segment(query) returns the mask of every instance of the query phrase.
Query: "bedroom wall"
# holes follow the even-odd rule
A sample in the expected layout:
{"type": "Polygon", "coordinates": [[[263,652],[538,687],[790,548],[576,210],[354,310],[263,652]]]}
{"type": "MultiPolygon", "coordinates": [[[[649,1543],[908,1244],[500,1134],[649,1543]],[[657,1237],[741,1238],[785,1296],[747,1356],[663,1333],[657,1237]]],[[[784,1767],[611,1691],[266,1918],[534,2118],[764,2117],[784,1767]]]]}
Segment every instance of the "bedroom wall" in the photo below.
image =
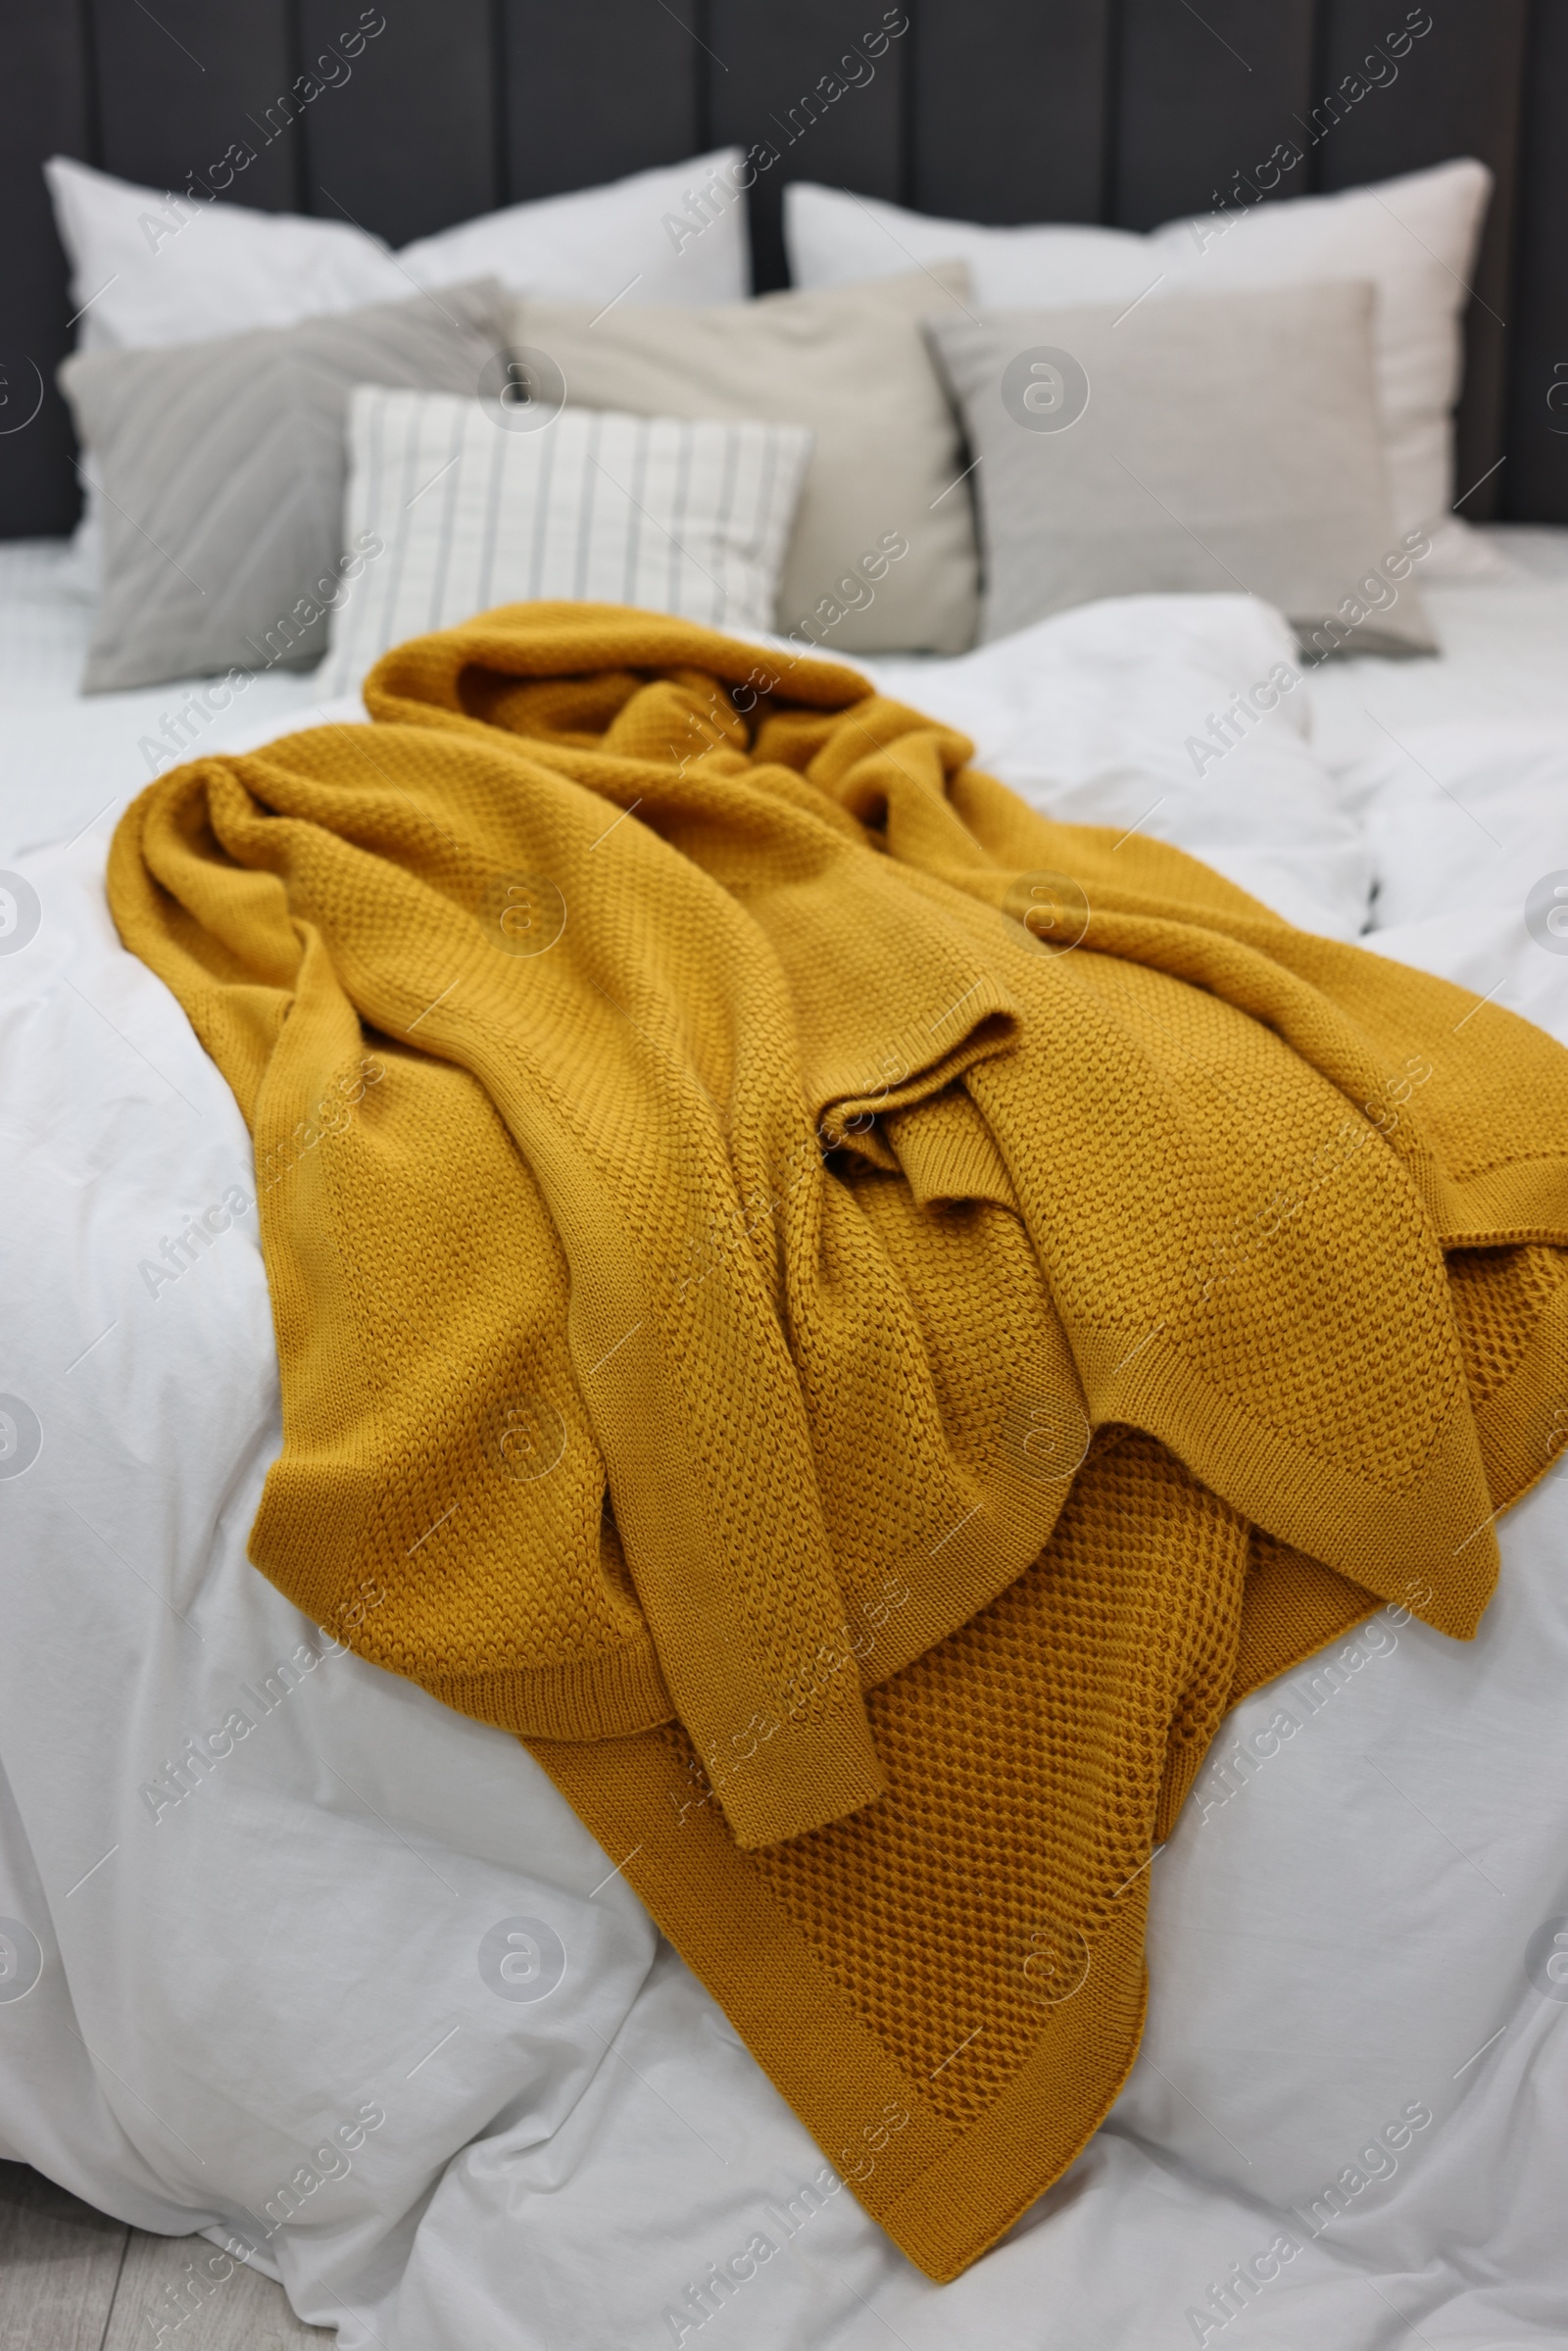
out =
{"type": "Polygon", "coordinates": [[[351,77],[282,127],[277,104],[315,51],[360,22],[360,0],[0,0],[0,175],[6,222],[0,346],[0,537],[68,529],[80,500],[52,369],[69,345],[65,269],[36,167],[56,149],[158,187],[181,185],[243,138],[257,153],[226,195],[248,204],[352,219],[399,243],[500,203],[586,185],[721,142],[769,138],[781,155],[751,196],[757,285],[785,281],[778,200],[785,179],[808,176],[943,213],[1000,222],[1053,218],[1147,227],[1182,210],[1208,207],[1290,138],[1307,150],[1277,195],[1357,184],[1468,151],[1499,176],[1468,322],[1470,368],[1460,429],[1460,487],[1479,481],[1464,513],[1568,522],[1568,172],[1560,126],[1568,106],[1568,0],[903,0],[909,27],[888,42],[871,76],[809,119],[802,103],[848,47],[884,23],[883,0],[381,0],[384,24],[351,77]],[[1430,23],[1387,84],[1346,100],[1347,76],[1406,19],[1430,23]]]}

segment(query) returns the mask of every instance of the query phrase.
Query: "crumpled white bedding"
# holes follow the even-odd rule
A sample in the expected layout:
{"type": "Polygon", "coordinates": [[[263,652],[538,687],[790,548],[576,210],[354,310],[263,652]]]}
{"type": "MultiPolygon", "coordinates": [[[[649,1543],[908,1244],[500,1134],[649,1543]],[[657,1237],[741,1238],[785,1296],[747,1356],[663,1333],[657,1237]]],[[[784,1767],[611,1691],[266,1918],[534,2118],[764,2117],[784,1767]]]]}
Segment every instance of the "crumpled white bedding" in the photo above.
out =
{"type": "MultiPolygon", "coordinates": [[[[137,2226],[206,2233],[283,2279],[297,2310],[358,2351],[614,2351],[696,2341],[753,2351],[1152,2351],[1189,2343],[1522,2351],[1568,2335],[1561,2181],[1568,2157],[1568,1476],[1554,1474],[1502,1525],[1503,1584],[1475,1645],[1457,1646],[1392,1613],[1236,1711],[1152,1880],[1150,2032],[1127,2090],[1083,2158],[996,2251],[950,2288],[931,2287],[871,2226],[592,1841],[519,1746],[336,1649],[246,1563],[243,1543],[277,1433],[276,1378],[244,1124],[170,996],[116,941],[99,887],[110,809],[70,848],[20,852],[138,789],[140,714],[95,708],[85,748],[57,702],[52,768],[30,768],[9,709],[0,859],[37,895],[38,928],[0,933],[0,2147],[137,2226]],[[208,1244],[172,1282],[141,1270],[208,1210],[208,1244]]],[[[1141,599],[1084,610],[956,662],[875,665],[894,688],[978,735],[982,759],[1054,813],[1157,832],[1206,857],[1298,919],[1352,937],[1375,910],[1374,946],[1466,978],[1568,1038],[1568,961],[1525,931],[1522,891],[1567,857],[1568,685],[1545,662],[1568,607],[1568,533],[1528,545],[1535,574],[1432,594],[1449,661],[1353,664],[1304,685],[1200,780],[1185,738],[1290,652],[1277,618],[1243,599],[1141,599]],[[1485,865],[1453,792],[1501,843],[1485,865]]],[[[311,681],[271,679],[276,706],[212,721],[203,742],[257,740],[311,705],[311,681]]],[[[233,2253],[196,2246],[199,2292],[220,2296],[233,2253]]],[[[149,2341],[180,2342],[177,2309],[148,2311],[149,2341]]]]}

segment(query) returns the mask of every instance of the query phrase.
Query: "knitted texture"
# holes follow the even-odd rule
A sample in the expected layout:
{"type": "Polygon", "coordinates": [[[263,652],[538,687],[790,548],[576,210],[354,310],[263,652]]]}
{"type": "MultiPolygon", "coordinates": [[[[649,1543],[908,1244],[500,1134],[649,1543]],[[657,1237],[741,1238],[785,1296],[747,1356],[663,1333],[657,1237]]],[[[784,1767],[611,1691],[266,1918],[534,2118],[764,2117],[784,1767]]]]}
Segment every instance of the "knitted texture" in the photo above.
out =
{"type": "Polygon", "coordinates": [[[1176,850],[1045,819],[969,765],[966,742],[827,662],[769,655],[685,623],[609,607],[512,607],[389,654],[367,684],[370,727],[329,726],[177,769],[145,792],[116,833],[109,896],[122,937],[172,987],[251,1122],[282,1380],[284,1435],[250,1540],[256,1564],[365,1655],[528,1742],[877,2219],[936,2278],[971,2262],[1068,2163],[1113,2099],[1138,2044],[1148,1870],[1228,1705],[1387,1599],[1467,1639],[1496,1576],[1495,1515],[1546,1468],[1568,1426],[1568,1056],[1532,1026],[1444,982],[1293,928],[1176,850]]]}

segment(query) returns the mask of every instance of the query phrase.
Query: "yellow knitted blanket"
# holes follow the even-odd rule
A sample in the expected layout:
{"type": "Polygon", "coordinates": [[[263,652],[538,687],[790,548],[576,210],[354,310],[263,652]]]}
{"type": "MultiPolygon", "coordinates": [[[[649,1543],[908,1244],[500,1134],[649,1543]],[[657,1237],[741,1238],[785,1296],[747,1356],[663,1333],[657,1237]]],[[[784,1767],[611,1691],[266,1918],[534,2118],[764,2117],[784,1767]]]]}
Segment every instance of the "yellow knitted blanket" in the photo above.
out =
{"type": "Polygon", "coordinates": [[[143,793],[116,834],[109,895],[122,938],[175,993],[253,1127],[285,1426],[251,1539],[256,1564],[365,1655],[527,1741],[874,2216],[930,2276],[949,2278],[986,2248],[1073,2157],[1114,2097],[1138,2044],[1149,1866],[1228,1706],[1386,1599],[1470,1637],[1495,1579],[1494,1519],[1549,1463],[1568,1373],[1568,1056],[1532,1026],[1443,982],[1295,929],[1174,849],[1046,820],[967,763],[968,744],[829,662],[770,656],[690,624],[610,607],[511,607],[388,655],[366,690],[373,726],[327,726],[176,770],[143,793]]]}

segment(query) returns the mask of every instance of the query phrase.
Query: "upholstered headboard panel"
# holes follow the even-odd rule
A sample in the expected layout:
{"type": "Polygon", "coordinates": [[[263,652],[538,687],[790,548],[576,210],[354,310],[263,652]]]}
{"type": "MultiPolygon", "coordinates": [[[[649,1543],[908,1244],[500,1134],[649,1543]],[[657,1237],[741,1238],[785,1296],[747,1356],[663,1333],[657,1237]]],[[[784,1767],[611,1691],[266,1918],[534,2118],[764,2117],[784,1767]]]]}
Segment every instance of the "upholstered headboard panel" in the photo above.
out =
{"type": "Polygon", "coordinates": [[[0,177],[4,186],[4,296],[0,308],[0,536],[63,531],[78,510],[68,424],[52,376],[69,340],[66,272],[37,166],[58,150],[143,183],[178,189],[243,140],[256,151],[229,195],[252,206],[346,216],[399,243],[506,201],[576,188],[728,141],[769,140],[781,154],[750,195],[757,286],[783,282],[779,194],[787,177],[808,177],[941,213],[998,222],[1056,219],[1145,227],[1244,185],[1283,139],[1307,149],[1278,194],[1354,185],[1468,152],[1491,165],[1498,184],[1469,311],[1469,369],[1460,431],[1460,484],[1469,515],[1568,521],[1568,0],[903,0],[873,76],[827,105],[807,104],[846,48],[883,24],[885,0],[376,0],[383,25],[351,75],[282,128],[279,101],[317,51],[358,24],[362,0],[0,0],[0,177]],[[1390,77],[1354,96],[1359,62],[1408,20],[1428,24],[1390,77]]]}

